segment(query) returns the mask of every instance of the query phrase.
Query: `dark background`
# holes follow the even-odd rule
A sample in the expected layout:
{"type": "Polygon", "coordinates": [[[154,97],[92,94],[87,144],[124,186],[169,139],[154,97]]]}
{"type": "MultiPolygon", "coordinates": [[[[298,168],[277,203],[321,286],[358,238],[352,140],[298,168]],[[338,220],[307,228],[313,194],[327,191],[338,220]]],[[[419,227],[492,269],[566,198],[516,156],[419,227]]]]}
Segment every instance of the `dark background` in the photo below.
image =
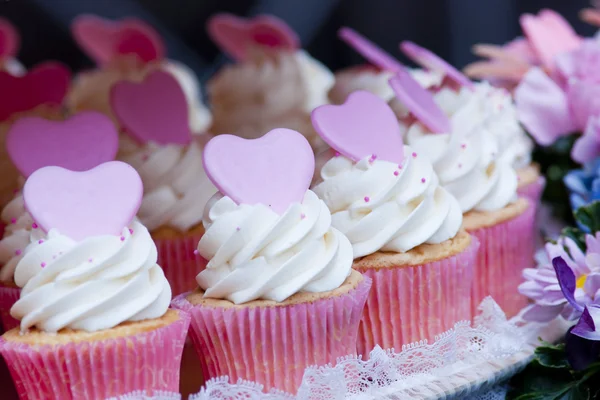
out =
{"type": "Polygon", "coordinates": [[[433,50],[460,68],[475,58],[471,54],[471,46],[477,42],[503,43],[521,34],[517,16],[525,12],[536,12],[542,8],[551,8],[563,14],[582,35],[592,35],[596,29],[579,21],[577,13],[589,4],[589,0],[0,0],[0,14],[13,22],[21,32],[22,42],[19,58],[27,67],[46,59],[60,59],[76,70],[93,65],[78,49],[69,35],[69,25],[74,16],[87,12],[110,18],[137,16],[153,24],[165,38],[169,57],[184,62],[196,71],[201,81],[205,81],[226,60],[208,38],[204,28],[207,18],[221,10],[241,15],[272,13],[282,18],[298,32],[305,48],[333,70],[361,62],[361,58],[335,37],[336,30],[344,25],[354,28],[399,57],[397,46],[402,39],[410,39],[433,50]]]}

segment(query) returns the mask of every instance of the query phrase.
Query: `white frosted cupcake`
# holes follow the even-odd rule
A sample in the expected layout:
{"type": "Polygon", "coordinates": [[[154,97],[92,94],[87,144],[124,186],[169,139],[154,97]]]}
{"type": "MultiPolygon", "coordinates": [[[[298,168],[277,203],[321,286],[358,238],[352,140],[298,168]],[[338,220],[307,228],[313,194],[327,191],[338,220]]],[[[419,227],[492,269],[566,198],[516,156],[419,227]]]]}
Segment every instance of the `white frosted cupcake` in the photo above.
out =
{"type": "Polygon", "coordinates": [[[214,119],[211,129],[212,134],[234,133],[244,138],[257,138],[269,130],[280,127],[297,130],[307,137],[313,148],[319,148],[321,144],[310,123],[310,112],[317,106],[328,103],[328,93],[334,83],[333,74],[322,64],[298,47],[298,38],[284,22],[272,16],[260,16],[249,21],[227,14],[219,14],[210,21],[208,28],[212,38],[236,63],[225,66],[208,83],[207,88],[214,119]],[[242,37],[233,33],[237,29],[243,30],[242,37]],[[239,26],[248,26],[247,30],[239,26]]]}
{"type": "Polygon", "coordinates": [[[0,341],[0,352],[6,360],[21,397],[31,399],[57,399],[73,398],[102,399],[120,396],[141,390],[148,395],[178,391],[180,362],[190,317],[182,312],[168,309],[171,296],[169,284],[157,263],[157,250],[146,228],[133,219],[142,197],[142,183],[134,169],[123,163],[110,161],[86,172],[74,172],[58,167],[45,167],[32,174],[24,186],[24,197],[27,208],[40,227],[31,233],[31,240],[16,268],[15,281],[22,290],[20,298],[11,309],[12,316],[20,321],[20,327],[5,333],[0,341]]]}

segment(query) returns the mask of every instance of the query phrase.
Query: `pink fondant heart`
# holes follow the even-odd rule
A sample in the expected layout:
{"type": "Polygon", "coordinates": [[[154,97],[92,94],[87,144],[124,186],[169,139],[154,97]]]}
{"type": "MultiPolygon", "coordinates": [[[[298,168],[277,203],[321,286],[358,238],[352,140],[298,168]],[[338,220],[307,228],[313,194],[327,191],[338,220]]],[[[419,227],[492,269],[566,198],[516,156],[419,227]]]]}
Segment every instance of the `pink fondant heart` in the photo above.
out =
{"type": "Polygon", "coordinates": [[[62,234],[79,241],[91,236],[104,235],[120,235],[123,229],[130,224],[137,212],[141,203],[143,192],[142,181],[133,167],[118,161],[112,161],[100,165],[88,171],[76,172],[55,166],[45,167],[34,172],[26,181],[23,191],[25,207],[39,226],[46,232],[55,228],[62,234]]]}
{"type": "Polygon", "coordinates": [[[67,67],[57,62],[45,62],[35,67],[23,76],[14,76],[5,71],[0,71],[0,121],[4,121],[16,113],[28,111],[44,104],[57,106],[61,104],[68,91],[71,74],[67,67]]]}
{"type": "Polygon", "coordinates": [[[363,91],[357,91],[349,95],[344,104],[338,105],[324,105],[317,108],[312,112],[312,122],[315,129],[327,144],[343,155],[357,162],[366,157],[371,157],[399,164],[403,162],[403,141],[397,118],[387,103],[377,96],[369,92],[363,91]]]}
{"type": "Polygon", "coordinates": [[[20,119],[13,124],[6,137],[6,145],[9,156],[22,175],[28,177],[35,171],[46,166],[58,166],[75,171],[84,171],[115,158],[118,147],[118,134],[111,120],[102,114],[95,112],[82,112],[65,121],[50,121],[42,118],[32,117],[20,119]]]}
{"type": "Polygon", "coordinates": [[[14,26],[7,20],[3,18],[0,18],[0,59],[10,58],[16,56],[19,48],[20,42],[20,38],[18,33],[14,26]]]}
{"type": "Polygon", "coordinates": [[[185,94],[176,79],[169,73],[158,70],[145,77],[143,82],[139,83],[127,81],[120,81],[112,87],[110,95],[111,106],[119,122],[131,136],[141,143],[154,142],[162,145],[169,144],[187,145],[190,141],[192,136],[189,125],[188,118],[189,111],[185,94]]]}
{"type": "Polygon", "coordinates": [[[443,111],[436,103],[432,94],[425,89],[406,71],[398,71],[396,75],[389,80],[389,83],[398,98],[420,122],[433,132],[440,133],[447,133],[451,131],[451,126],[450,121],[443,111]]]}
{"type": "Polygon", "coordinates": [[[400,44],[400,48],[404,53],[408,57],[423,68],[441,73],[446,77],[458,85],[466,87],[473,90],[475,88],[472,81],[451,65],[441,58],[432,52],[410,41],[404,41],[400,44]]]}
{"type": "Polygon", "coordinates": [[[582,39],[574,30],[568,22],[559,14],[548,9],[544,9],[537,16],[529,14],[525,14],[521,16],[520,21],[521,27],[530,43],[545,67],[554,68],[554,60],[557,55],[577,49],[581,45],[582,39]]]}
{"type": "Polygon", "coordinates": [[[216,15],[209,20],[207,26],[207,30],[213,41],[226,53],[235,60],[242,61],[246,59],[248,55],[248,49],[254,46],[261,46],[286,50],[295,50],[299,48],[299,39],[295,32],[284,22],[277,17],[266,15],[260,15],[251,19],[247,19],[235,16],[231,14],[223,13],[216,15]]]}
{"type": "Polygon", "coordinates": [[[231,135],[220,135],[209,141],[204,150],[203,157],[204,168],[208,176],[221,193],[229,197],[239,204],[263,204],[269,206],[277,213],[284,213],[291,203],[301,202],[311,183],[315,164],[314,155],[310,145],[303,135],[293,130],[280,128],[272,130],[261,138],[250,140],[231,135]]]}
{"type": "Polygon", "coordinates": [[[130,18],[119,21],[108,20],[92,15],[83,15],[76,18],[71,27],[73,37],[90,58],[102,65],[110,63],[117,57],[123,55],[136,55],[141,61],[146,63],[164,58],[165,54],[165,47],[162,39],[155,29],[143,21],[134,18],[130,18]]]}
{"type": "Polygon", "coordinates": [[[404,66],[397,60],[382,49],[366,38],[350,28],[345,27],[338,30],[338,36],[371,63],[383,70],[394,72],[398,70],[405,70],[404,66]]]}

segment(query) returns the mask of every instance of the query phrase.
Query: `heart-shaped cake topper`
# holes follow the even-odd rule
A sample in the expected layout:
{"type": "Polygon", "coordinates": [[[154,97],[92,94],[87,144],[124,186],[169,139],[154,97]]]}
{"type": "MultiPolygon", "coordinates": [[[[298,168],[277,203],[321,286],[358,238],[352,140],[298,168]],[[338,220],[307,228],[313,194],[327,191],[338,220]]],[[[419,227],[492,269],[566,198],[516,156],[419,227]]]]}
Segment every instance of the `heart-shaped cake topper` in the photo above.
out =
{"type": "Polygon", "coordinates": [[[120,81],[112,87],[110,95],[111,107],[119,122],[132,137],[141,143],[154,142],[161,145],[171,144],[188,145],[191,141],[192,135],[188,121],[189,115],[188,105],[184,92],[175,78],[171,74],[157,69],[146,77],[142,82],[120,81]]]}
{"type": "Polygon", "coordinates": [[[283,21],[275,16],[265,15],[260,15],[251,19],[247,19],[226,13],[221,13],[211,17],[207,24],[207,31],[214,42],[229,56],[235,60],[240,61],[247,59],[248,55],[248,50],[254,47],[267,47],[290,51],[297,50],[300,46],[300,41],[296,33],[283,21]]]}
{"type": "Polygon", "coordinates": [[[371,63],[383,70],[394,72],[405,69],[405,67],[397,60],[389,54],[372,42],[357,32],[347,27],[343,27],[338,32],[338,36],[371,63]]]}
{"type": "Polygon", "coordinates": [[[12,161],[23,176],[28,177],[35,171],[46,166],[59,166],[74,171],[84,171],[106,162],[114,160],[118,147],[118,134],[114,125],[110,119],[101,113],[89,111],[80,113],[65,121],[52,121],[36,117],[30,117],[17,120],[12,126],[7,134],[6,145],[8,153],[12,161]]]}
{"type": "Polygon", "coordinates": [[[143,21],[133,18],[124,19],[120,21],[114,21],[91,15],[80,15],[74,21],[71,28],[73,37],[86,54],[98,64],[105,65],[110,63],[120,56],[129,55],[135,55],[144,63],[160,60],[165,57],[165,48],[162,38],[154,28],[143,21]]]}
{"type": "Polygon", "coordinates": [[[75,240],[80,241],[88,237],[102,235],[120,235],[123,229],[129,225],[137,213],[143,196],[143,185],[140,177],[134,168],[123,162],[111,161],[82,172],[77,172],[55,166],[44,167],[36,171],[27,179],[23,191],[25,207],[39,227],[46,232],[55,228],[61,233],[75,240]]]}
{"type": "Polygon", "coordinates": [[[406,106],[413,115],[424,125],[433,132],[438,133],[448,133],[452,130],[450,121],[443,111],[437,104],[432,94],[425,89],[406,71],[400,71],[388,81],[394,91],[396,96],[402,104],[406,106]]]}
{"type": "Polygon", "coordinates": [[[71,75],[70,70],[62,64],[57,62],[45,62],[28,71],[26,75],[22,76],[14,76],[5,71],[0,71],[0,111],[0,121],[6,120],[17,113],[33,110],[42,104],[57,106],[61,104],[68,91],[71,75]]]}
{"type": "Polygon", "coordinates": [[[272,130],[262,137],[250,140],[231,135],[219,135],[208,142],[203,153],[203,163],[207,175],[220,192],[229,197],[239,204],[265,204],[281,215],[292,203],[301,202],[310,185],[314,172],[315,159],[311,146],[303,135],[293,130],[281,128],[272,130]]]}
{"type": "Polygon", "coordinates": [[[16,56],[19,49],[20,43],[20,37],[17,31],[13,25],[7,20],[3,18],[0,18],[0,60],[16,56]]]}
{"type": "Polygon", "coordinates": [[[345,102],[340,105],[324,105],[316,108],[311,115],[314,128],[328,145],[343,155],[355,161],[370,157],[379,159],[399,164],[403,163],[403,141],[398,121],[393,111],[384,100],[367,91],[356,91],[349,95],[345,102]]]}
{"type": "Polygon", "coordinates": [[[545,67],[553,68],[555,57],[559,54],[577,49],[581,45],[582,39],[574,30],[571,26],[560,14],[548,9],[544,9],[536,16],[529,14],[525,14],[520,17],[520,24],[529,42],[542,62],[545,67]]]}
{"type": "Polygon", "coordinates": [[[400,49],[403,51],[405,55],[425,69],[435,71],[440,73],[458,85],[474,90],[475,87],[472,81],[454,67],[434,53],[410,41],[403,41],[400,45],[400,49]]]}

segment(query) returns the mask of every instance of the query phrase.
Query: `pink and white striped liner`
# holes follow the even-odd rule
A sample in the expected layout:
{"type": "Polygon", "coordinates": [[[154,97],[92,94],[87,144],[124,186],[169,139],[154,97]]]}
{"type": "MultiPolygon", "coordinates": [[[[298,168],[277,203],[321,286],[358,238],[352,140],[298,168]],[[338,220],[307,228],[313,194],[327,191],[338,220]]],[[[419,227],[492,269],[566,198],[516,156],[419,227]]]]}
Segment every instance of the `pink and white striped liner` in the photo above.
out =
{"type": "Polygon", "coordinates": [[[179,310],[179,319],[170,325],[151,331],[125,337],[97,341],[37,346],[0,339],[0,352],[7,362],[21,399],[34,400],[102,400],[112,397],[116,397],[136,391],[143,391],[149,394],[156,392],[178,392],[181,356],[191,316],[179,310]]]}
{"type": "Polygon", "coordinates": [[[528,304],[527,298],[519,293],[518,287],[522,282],[522,271],[526,268],[531,268],[535,266],[534,257],[536,239],[535,230],[535,207],[530,205],[527,210],[517,217],[494,226],[471,231],[472,235],[478,238],[480,242],[480,248],[475,266],[475,278],[473,287],[471,312],[473,318],[477,313],[477,307],[485,297],[492,296],[509,318],[515,316],[524,307],[528,304]]]}
{"type": "Polygon", "coordinates": [[[18,326],[21,323],[10,315],[10,310],[16,301],[20,298],[21,288],[5,285],[0,281],[0,320],[5,332],[18,326]]]}
{"type": "Polygon", "coordinates": [[[196,277],[200,272],[206,268],[207,261],[199,255],[194,254],[202,235],[191,235],[182,238],[166,239],[153,239],[157,247],[158,253],[158,263],[162,268],[171,288],[174,297],[178,295],[192,290],[197,288],[196,277]]]}
{"type": "Polygon", "coordinates": [[[356,353],[356,341],[359,322],[371,283],[370,278],[364,278],[355,289],[343,295],[320,299],[310,303],[295,304],[287,306],[232,308],[193,306],[181,295],[173,300],[173,307],[190,311],[192,318],[190,336],[202,365],[205,380],[227,375],[234,382],[240,379],[258,382],[264,386],[266,391],[274,388],[296,394],[307,366],[333,364],[337,358],[356,353]]]}
{"type": "Polygon", "coordinates": [[[386,349],[402,350],[402,346],[425,339],[433,340],[435,336],[450,330],[458,321],[470,320],[470,301],[476,255],[479,245],[478,240],[472,236],[472,243],[459,254],[427,264],[415,266],[403,266],[377,269],[363,268],[357,269],[374,281],[364,311],[359,330],[357,349],[365,358],[376,345],[386,349]]]}

